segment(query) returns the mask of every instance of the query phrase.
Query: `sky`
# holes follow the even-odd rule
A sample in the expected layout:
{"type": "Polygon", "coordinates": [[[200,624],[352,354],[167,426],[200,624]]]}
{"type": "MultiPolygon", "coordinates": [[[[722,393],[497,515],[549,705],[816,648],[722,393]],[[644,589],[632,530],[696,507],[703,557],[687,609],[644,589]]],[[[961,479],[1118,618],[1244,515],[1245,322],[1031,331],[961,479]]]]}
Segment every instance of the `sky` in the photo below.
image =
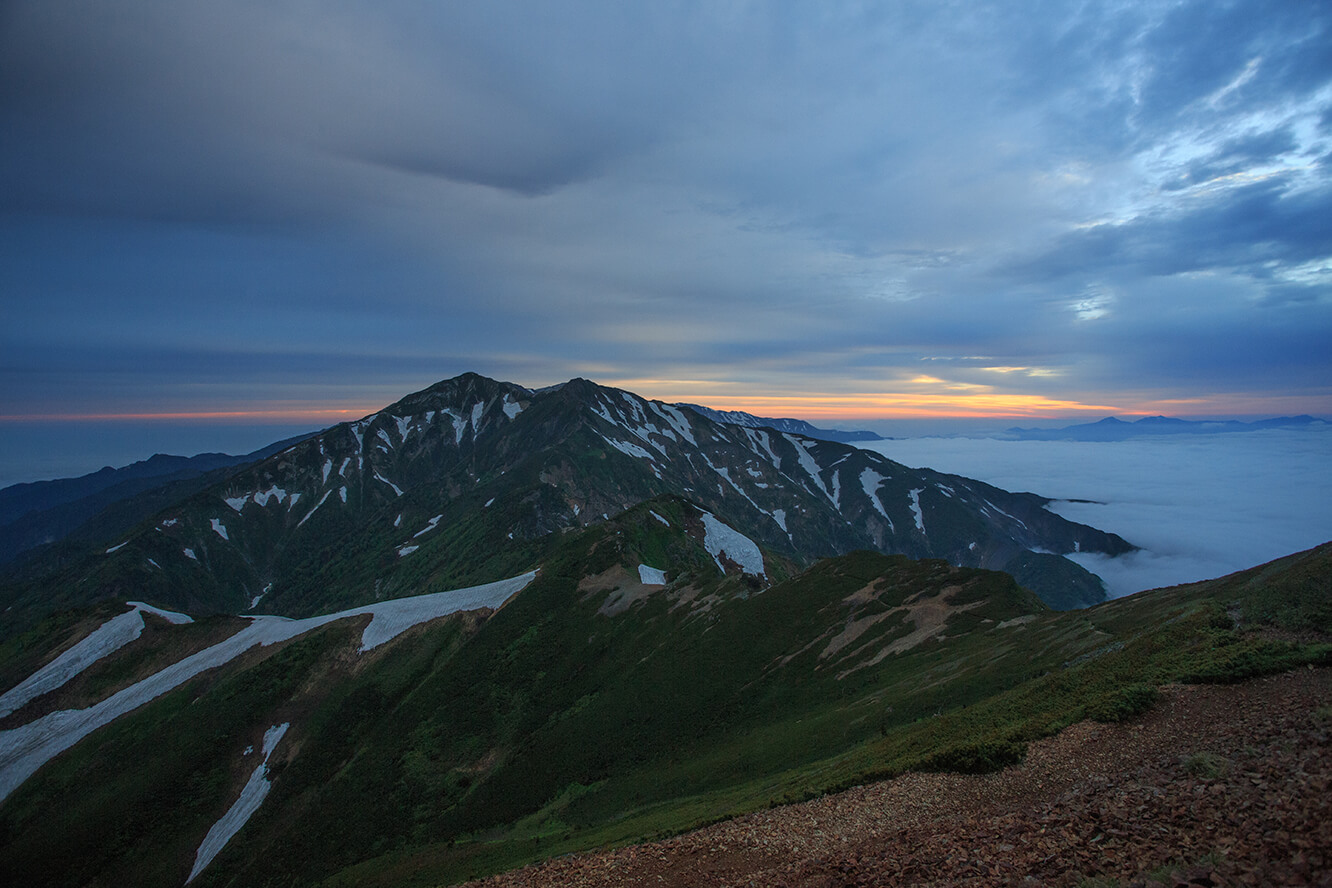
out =
{"type": "Polygon", "coordinates": [[[1150,436],[1121,442],[1009,441],[978,437],[923,437],[859,444],[912,467],[925,467],[979,479],[1011,491],[1028,491],[1054,499],[1051,510],[1071,520],[1121,535],[1139,550],[1113,558],[1092,553],[1069,556],[1104,579],[1111,597],[1222,576],[1332,541],[1332,425],[1299,430],[1279,429],[1233,434],[1150,436]]]}
{"type": "Polygon", "coordinates": [[[1332,413],[1332,7],[1329,2],[1165,2],[619,3],[404,2],[7,0],[0,8],[0,432],[13,454],[56,429],[206,427],[320,427],[363,414],[467,370],[535,387],[582,376],[660,399],[828,422],[934,418],[1095,419],[1107,415],[1243,416],[1332,413]]]}

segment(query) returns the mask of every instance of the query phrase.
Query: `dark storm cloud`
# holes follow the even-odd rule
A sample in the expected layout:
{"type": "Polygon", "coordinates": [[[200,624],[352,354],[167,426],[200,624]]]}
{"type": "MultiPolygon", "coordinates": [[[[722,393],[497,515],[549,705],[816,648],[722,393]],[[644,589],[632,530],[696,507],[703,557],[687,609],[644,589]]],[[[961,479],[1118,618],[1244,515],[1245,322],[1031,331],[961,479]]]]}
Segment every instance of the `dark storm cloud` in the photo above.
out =
{"type": "Polygon", "coordinates": [[[498,3],[124,2],[12,2],[0,7],[0,279],[7,381],[0,414],[58,402],[102,366],[129,390],[208,398],[232,377],[231,398],[264,373],[313,388],[332,378],[349,391],[418,386],[469,368],[537,385],[581,374],[611,379],[742,380],[754,390],[842,391],[853,385],[885,390],[926,374],[951,384],[1103,403],[1120,391],[1171,396],[1242,389],[1243,373],[1208,357],[1235,341],[1264,385],[1306,393],[1323,367],[1308,339],[1329,328],[1331,70],[1327,3],[935,4],[498,3]],[[1147,353],[1169,339],[1178,362],[1147,353]]]}

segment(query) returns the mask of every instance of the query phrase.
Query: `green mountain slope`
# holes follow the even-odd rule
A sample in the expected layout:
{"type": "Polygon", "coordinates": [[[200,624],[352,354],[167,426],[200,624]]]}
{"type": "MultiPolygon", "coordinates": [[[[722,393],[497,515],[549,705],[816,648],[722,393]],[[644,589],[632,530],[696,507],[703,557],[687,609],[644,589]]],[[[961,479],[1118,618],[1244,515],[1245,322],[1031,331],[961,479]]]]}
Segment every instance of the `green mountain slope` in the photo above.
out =
{"type": "MultiPolygon", "coordinates": [[[[271,794],[193,885],[437,884],[578,848],[652,835],[912,768],[988,769],[1017,759],[1025,743],[1084,717],[1124,718],[1150,704],[1156,684],[1180,680],[1224,680],[1331,658],[1332,545],[1218,581],[1142,594],[1081,611],[1054,612],[1005,574],[861,550],[804,568],[768,549],[759,576],[742,540],[724,535],[697,505],[668,494],[558,539],[542,557],[539,577],[501,608],[435,620],[367,653],[357,654],[361,623],[342,620],[282,644],[256,649],[118,720],[48,764],[0,805],[0,878],[14,884],[181,884],[204,835],[233,802],[256,760],[244,753],[273,725],[292,725],[270,759],[271,794]],[[1305,633],[1290,641],[1274,638],[1273,629],[1305,633]]],[[[172,626],[140,639],[90,669],[81,690],[160,662],[163,644],[195,628],[172,626]]],[[[27,647],[54,649],[70,618],[29,634],[27,647]]]]}

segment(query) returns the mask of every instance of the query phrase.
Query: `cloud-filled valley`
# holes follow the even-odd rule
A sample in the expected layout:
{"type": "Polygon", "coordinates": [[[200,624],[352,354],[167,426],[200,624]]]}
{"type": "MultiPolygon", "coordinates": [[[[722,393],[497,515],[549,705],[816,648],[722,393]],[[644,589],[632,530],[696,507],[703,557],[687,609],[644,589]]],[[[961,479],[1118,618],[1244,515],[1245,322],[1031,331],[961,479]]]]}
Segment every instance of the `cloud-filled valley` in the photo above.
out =
{"type": "Polygon", "coordinates": [[[1305,431],[1277,430],[1247,433],[1166,437],[1107,443],[1055,441],[1008,441],[985,438],[917,438],[876,442],[865,446],[910,466],[924,466],[977,478],[1010,490],[1025,490],[1056,499],[1049,508],[1066,518],[1119,534],[1142,550],[1113,558],[1087,554],[1071,556],[1104,579],[1113,597],[1146,589],[1218,577],[1329,541],[1332,537],[1332,430],[1319,428],[1305,431]]]}

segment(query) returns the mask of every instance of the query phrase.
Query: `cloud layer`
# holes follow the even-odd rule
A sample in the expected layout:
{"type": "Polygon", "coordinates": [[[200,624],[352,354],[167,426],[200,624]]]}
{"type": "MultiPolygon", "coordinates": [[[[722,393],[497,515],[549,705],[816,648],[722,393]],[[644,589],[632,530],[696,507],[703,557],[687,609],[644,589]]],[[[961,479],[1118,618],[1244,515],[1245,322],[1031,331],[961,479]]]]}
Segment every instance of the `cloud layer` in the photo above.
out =
{"type": "Polygon", "coordinates": [[[948,409],[1042,413],[1081,405],[1176,412],[1332,412],[1332,53],[1328,3],[941,4],[487,3],[18,3],[0,9],[0,348],[0,414],[260,409],[292,398],[376,404],[469,368],[534,386],[582,374],[672,399],[890,394],[948,409]]]}
{"type": "Polygon", "coordinates": [[[1006,441],[981,438],[922,438],[877,442],[867,447],[912,467],[925,466],[986,481],[1008,490],[1029,491],[1058,500],[1049,507],[1066,518],[1120,534],[1142,551],[1114,558],[1095,555],[1076,556],[1078,561],[1104,579],[1113,597],[1148,589],[1218,577],[1332,540],[1332,476],[1325,470],[1332,458],[1332,429],[1278,430],[1234,434],[1171,436],[1111,443],[1006,441]]]}

